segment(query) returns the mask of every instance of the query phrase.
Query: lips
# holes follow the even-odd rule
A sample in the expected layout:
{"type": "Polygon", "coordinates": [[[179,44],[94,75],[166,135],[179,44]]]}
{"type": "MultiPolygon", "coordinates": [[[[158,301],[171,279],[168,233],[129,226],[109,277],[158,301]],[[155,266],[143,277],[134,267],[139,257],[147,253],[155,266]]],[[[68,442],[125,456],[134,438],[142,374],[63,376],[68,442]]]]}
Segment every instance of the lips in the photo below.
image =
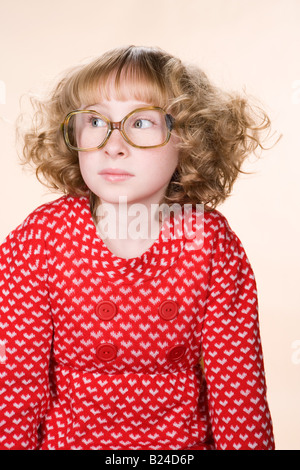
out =
{"type": "Polygon", "coordinates": [[[108,168],[103,170],[99,173],[102,178],[108,182],[113,183],[120,183],[128,180],[134,176],[134,175],[124,170],[120,169],[119,169],[108,168]]]}
{"type": "Polygon", "coordinates": [[[119,169],[108,168],[103,170],[98,174],[105,175],[119,175],[132,176],[134,175],[124,170],[120,169],[119,169]]]}

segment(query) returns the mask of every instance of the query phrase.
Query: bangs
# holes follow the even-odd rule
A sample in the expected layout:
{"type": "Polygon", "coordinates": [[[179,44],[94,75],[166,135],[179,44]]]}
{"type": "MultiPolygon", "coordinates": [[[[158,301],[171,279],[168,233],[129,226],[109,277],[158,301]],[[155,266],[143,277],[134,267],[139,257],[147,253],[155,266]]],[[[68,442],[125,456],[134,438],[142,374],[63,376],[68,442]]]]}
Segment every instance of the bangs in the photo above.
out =
{"type": "Polygon", "coordinates": [[[151,105],[166,108],[171,97],[170,92],[163,75],[162,70],[156,71],[151,64],[144,60],[130,60],[127,57],[127,61],[114,64],[104,63],[97,61],[86,67],[78,73],[74,83],[73,92],[73,97],[76,98],[76,107],[87,106],[98,103],[104,100],[110,100],[114,99],[122,101],[135,100],[151,104],[151,105]]]}

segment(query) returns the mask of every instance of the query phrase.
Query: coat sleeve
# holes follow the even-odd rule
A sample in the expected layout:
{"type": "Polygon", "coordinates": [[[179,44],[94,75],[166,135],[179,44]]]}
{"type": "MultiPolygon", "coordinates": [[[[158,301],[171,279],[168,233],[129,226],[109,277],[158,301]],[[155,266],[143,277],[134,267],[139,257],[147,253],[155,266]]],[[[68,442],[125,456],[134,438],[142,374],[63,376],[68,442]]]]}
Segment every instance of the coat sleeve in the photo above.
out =
{"type": "Polygon", "coordinates": [[[0,450],[32,450],[38,447],[39,426],[49,404],[49,363],[52,338],[52,325],[47,286],[47,264],[44,246],[44,242],[41,228],[37,228],[28,222],[11,233],[0,247],[0,450]]]}
{"type": "Polygon", "coordinates": [[[253,271],[241,242],[226,224],[218,233],[218,238],[212,258],[212,271],[210,289],[203,328],[203,337],[202,342],[204,369],[208,390],[209,410],[216,450],[274,450],[274,442],[271,418],[266,397],[266,387],[263,358],[259,328],[257,290],[253,271]]]}

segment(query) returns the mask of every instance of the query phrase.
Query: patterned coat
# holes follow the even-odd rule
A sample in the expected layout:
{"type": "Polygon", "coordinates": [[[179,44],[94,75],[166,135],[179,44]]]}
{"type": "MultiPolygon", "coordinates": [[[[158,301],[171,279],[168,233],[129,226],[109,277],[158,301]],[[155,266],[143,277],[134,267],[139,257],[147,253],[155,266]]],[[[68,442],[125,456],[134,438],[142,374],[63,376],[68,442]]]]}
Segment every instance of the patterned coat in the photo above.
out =
{"type": "MultiPolygon", "coordinates": [[[[120,258],[111,253],[98,235],[90,213],[88,198],[65,196],[35,209],[19,227],[10,234],[0,248],[0,379],[0,449],[7,449],[237,449],[274,449],[274,443],[271,420],[267,402],[262,350],[259,331],[256,287],[254,275],[242,245],[223,215],[216,210],[204,214],[202,229],[204,244],[193,249],[180,229],[177,215],[164,225],[157,240],[142,256],[130,259],[120,258]]],[[[194,210],[190,215],[195,222],[196,215],[194,210]]]]}

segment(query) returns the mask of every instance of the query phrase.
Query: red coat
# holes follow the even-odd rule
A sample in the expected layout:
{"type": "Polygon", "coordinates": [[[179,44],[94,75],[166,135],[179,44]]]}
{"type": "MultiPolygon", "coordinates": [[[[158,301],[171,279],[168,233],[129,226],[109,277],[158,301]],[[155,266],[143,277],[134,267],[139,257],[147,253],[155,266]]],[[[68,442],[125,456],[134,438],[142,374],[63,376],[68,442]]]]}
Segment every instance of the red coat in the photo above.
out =
{"type": "Polygon", "coordinates": [[[187,249],[186,237],[165,237],[165,231],[142,256],[131,259],[122,259],[111,253],[97,234],[90,213],[88,199],[65,196],[34,211],[23,224],[10,234],[0,248],[0,311],[1,315],[0,370],[0,449],[274,449],[271,419],[267,403],[263,361],[258,322],[256,285],[252,270],[241,243],[222,214],[216,211],[204,215],[204,245],[199,249],[187,249]],[[198,364],[203,355],[204,371],[198,364]]]}

